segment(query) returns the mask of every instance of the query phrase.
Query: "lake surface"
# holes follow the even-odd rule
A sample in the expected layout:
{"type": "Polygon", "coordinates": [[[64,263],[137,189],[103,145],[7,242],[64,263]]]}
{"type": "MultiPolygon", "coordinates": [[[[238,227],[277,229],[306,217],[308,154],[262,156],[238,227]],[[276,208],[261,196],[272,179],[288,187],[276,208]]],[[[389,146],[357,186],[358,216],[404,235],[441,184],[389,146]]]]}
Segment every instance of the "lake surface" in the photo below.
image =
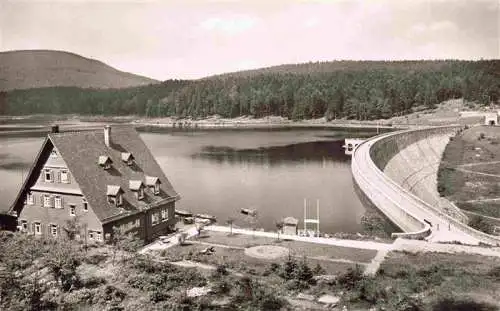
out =
{"type": "MultiPolygon", "coordinates": [[[[247,220],[239,212],[241,208],[257,209],[258,213],[258,226],[269,230],[274,228],[274,221],[290,216],[303,220],[303,203],[306,198],[309,209],[308,218],[316,218],[316,204],[319,199],[321,232],[357,232],[361,230],[360,219],[364,212],[364,208],[354,192],[349,157],[345,155],[342,146],[344,137],[355,137],[360,134],[317,129],[233,131],[192,131],[142,132],[141,136],[182,198],[176,208],[215,215],[222,225],[228,217],[235,217],[237,225],[248,226],[247,220]]],[[[13,200],[43,141],[43,137],[12,137],[0,136],[0,208],[5,210],[13,200]]]]}

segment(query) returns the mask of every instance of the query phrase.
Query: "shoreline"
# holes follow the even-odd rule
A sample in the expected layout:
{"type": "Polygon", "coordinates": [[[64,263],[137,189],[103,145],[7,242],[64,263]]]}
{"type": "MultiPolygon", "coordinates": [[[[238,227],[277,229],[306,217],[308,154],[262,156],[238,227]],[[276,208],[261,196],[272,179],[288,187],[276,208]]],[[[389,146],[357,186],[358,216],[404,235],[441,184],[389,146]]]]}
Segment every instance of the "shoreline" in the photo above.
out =
{"type": "Polygon", "coordinates": [[[360,129],[378,129],[383,131],[409,128],[402,124],[392,124],[389,120],[369,121],[347,120],[337,120],[327,121],[323,118],[318,119],[294,121],[279,117],[266,117],[257,119],[249,117],[241,117],[228,119],[222,118],[216,116],[198,120],[194,120],[189,118],[182,119],[172,118],[147,118],[135,116],[84,116],[70,115],[64,116],[34,115],[32,116],[6,116],[0,117],[0,134],[10,132],[44,131],[45,129],[50,130],[50,125],[59,125],[62,130],[77,130],[81,128],[90,128],[109,123],[122,124],[128,124],[138,128],[179,129],[186,129],[190,130],[203,129],[240,129],[244,130],[259,129],[293,129],[297,128],[360,129]]]}

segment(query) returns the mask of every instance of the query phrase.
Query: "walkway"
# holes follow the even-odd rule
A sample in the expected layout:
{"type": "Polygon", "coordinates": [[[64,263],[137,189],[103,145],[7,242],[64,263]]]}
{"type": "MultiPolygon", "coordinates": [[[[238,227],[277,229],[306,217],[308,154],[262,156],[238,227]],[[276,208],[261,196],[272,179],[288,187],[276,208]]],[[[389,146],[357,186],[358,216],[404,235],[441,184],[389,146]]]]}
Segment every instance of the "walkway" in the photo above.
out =
{"type": "MultiPolygon", "coordinates": [[[[296,235],[292,235],[280,234],[280,239],[285,240],[290,240],[314,243],[328,245],[345,247],[352,248],[356,248],[374,250],[381,250],[390,249],[391,244],[369,241],[349,240],[337,239],[333,238],[313,237],[305,237],[296,235]]],[[[239,229],[233,228],[232,231],[234,233],[248,235],[253,235],[263,237],[278,238],[277,232],[256,231],[244,229],[239,229]]],[[[225,226],[218,226],[212,225],[204,228],[204,230],[220,232],[230,232],[230,228],[225,226]]]]}

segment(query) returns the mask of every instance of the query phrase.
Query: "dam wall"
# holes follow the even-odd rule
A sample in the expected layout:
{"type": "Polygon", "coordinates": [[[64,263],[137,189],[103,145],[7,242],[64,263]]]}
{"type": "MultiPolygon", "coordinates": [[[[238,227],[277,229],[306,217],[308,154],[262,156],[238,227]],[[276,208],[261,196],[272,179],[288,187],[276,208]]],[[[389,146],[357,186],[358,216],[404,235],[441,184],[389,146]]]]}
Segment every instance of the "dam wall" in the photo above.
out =
{"type": "Polygon", "coordinates": [[[500,245],[500,238],[489,235],[466,226],[467,215],[447,200],[439,197],[436,185],[436,178],[442,153],[450,138],[461,127],[455,126],[446,126],[396,132],[377,136],[359,145],[354,151],[352,166],[353,177],[357,185],[367,198],[395,224],[402,229],[404,233],[392,235],[408,238],[425,238],[431,241],[450,242],[456,241],[471,244],[485,243],[495,245],[500,245]]]}

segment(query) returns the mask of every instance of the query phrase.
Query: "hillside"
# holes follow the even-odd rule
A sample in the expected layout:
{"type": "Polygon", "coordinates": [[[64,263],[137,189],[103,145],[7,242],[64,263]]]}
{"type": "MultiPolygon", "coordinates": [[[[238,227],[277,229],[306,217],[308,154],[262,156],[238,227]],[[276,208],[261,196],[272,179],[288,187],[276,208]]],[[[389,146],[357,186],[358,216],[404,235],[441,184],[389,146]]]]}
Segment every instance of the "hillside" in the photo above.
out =
{"type": "Polygon", "coordinates": [[[121,88],[158,83],[158,81],[148,78],[117,70],[99,61],[87,58],[71,53],[61,51],[41,50],[26,50],[18,51],[0,52],[0,91],[4,90],[23,89],[62,86],[72,86],[84,88],[121,88]]]}
{"type": "Polygon", "coordinates": [[[100,115],[135,115],[147,117],[180,117],[205,118],[214,114],[228,119],[243,116],[257,117],[276,116],[294,120],[325,118],[329,120],[338,119],[375,120],[405,115],[415,110],[432,109],[444,100],[461,98],[484,106],[499,99],[500,91],[499,75],[500,71],[500,61],[467,61],[445,60],[441,61],[403,61],[397,62],[345,61],[286,65],[228,74],[196,80],[168,80],[159,84],[122,89],[101,90],[61,87],[18,90],[0,94],[0,115],[21,115],[37,113],[100,115]]]}

